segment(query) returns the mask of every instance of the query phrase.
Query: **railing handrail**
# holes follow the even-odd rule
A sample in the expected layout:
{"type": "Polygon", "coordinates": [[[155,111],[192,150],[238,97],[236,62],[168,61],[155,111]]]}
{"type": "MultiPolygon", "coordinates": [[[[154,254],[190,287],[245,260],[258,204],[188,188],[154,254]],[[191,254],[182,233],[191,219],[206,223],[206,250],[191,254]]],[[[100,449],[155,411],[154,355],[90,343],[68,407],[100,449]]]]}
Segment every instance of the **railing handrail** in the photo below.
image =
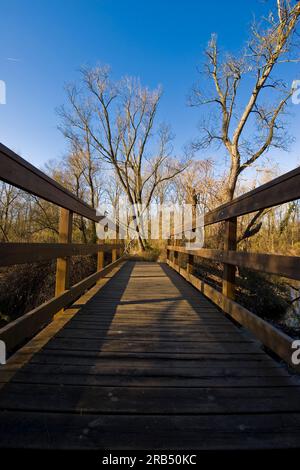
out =
{"type": "Polygon", "coordinates": [[[98,222],[103,216],[97,215],[96,210],[83,201],[61,185],[1,143],[0,144],[0,180],[1,180],[24,191],[48,201],[58,206],[69,210],[93,221],[98,222]]]}
{"type": "Polygon", "coordinates": [[[0,266],[11,266],[19,264],[33,263],[52,260],[60,257],[81,256],[96,254],[101,251],[108,252],[114,249],[122,248],[120,247],[124,246],[120,243],[91,244],[71,243],[17,243],[5,242],[0,244],[0,266]]]}
{"type": "Polygon", "coordinates": [[[207,213],[205,216],[204,224],[208,225],[212,224],[254,212],[260,210],[272,207],[299,199],[300,199],[300,167],[297,168],[278,177],[234,199],[230,202],[224,204],[207,213]]]}

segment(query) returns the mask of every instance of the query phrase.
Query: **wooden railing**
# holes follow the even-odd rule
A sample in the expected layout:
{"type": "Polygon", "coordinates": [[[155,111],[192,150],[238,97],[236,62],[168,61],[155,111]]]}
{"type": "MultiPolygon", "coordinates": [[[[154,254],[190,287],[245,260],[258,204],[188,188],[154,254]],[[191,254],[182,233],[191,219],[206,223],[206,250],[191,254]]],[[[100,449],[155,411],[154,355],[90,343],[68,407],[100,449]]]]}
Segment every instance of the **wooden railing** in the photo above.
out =
{"type": "Polygon", "coordinates": [[[60,207],[59,230],[59,243],[0,243],[0,266],[9,266],[57,259],[56,268],[56,276],[55,297],[0,329],[0,339],[6,342],[7,351],[12,351],[35,334],[51,321],[54,315],[72,303],[121,261],[122,245],[118,243],[108,244],[101,243],[95,244],[82,244],[72,243],[73,212],[92,221],[99,222],[102,217],[96,214],[96,210],[72,194],[72,193],[6,147],[0,143],[0,180],[12,185],[54,204],[60,207]],[[89,255],[96,253],[98,256],[96,272],[74,285],[70,287],[70,256],[89,255]],[[112,252],[111,263],[104,267],[104,254],[107,250],[112,252]]]}
{"type": "Polygon", "coordinates": [[[220,307],[222,311],[253,332],[256,337],[268,348],[293,367],[300,371],[300,367],[292,363],[292,355],[294,351],[292,347],[293,339],[283,332],[237,303],[235,299],[236,271],[237,266],[267,273],[274,274],[296,280],[300,280],[300,257],[243,252],[237,251],[237,218],[240,216],[295,200],[300,198],[300,167],[261,186],[206,214],[204,218],[204,227],[221,221],[225,224],[224,237],[224,250],[205,249],[189,250],[181,246],[176,246],[175,241],[167,247],[167,260],[168,264],[205,295],[220,307]],[[223,270],[222,293],[197,277],[193,273],[194,261],[195,257],[208,259],[223,264],[223,270]],[[179,253],[187,255],[186,270],[181,266],[179,253]]]}
{"type": "MultiPolygon", "coordinates": [[[[51,321],[53,315],[68,306],[121,261],[119,254],[123,247],[119,244],[82,244],[72,243],[72,235],[73,213],[97,222],[101,219],[94,209],[75,196],[69,191],[4,146],[0,144],[0,179],[29,193],[46,200],[60,207],[59,243],[0,243],[0,266],[9,266],[17,264],[38,262],[57,259],[55,297],[47,302],[8,324],[0,330],[0,339],[4,340],[8,351],[15,349],[51,321]],[[69,266],[71,256],[94,254],[98,253],[97,271],[74,286],[70,286],[69,266]],[[112,251],[112,262],[104,267],[104,251],[112,251]]],[[[167,250],[168,264],[239,323],[251,330],[262,343],[291,365],[292,349],[292,338],[261,318],[235,302],[235,275],[237,266],[300,280],[300,257],[286,256],[271,254],[249,253],[237,251],[237,217],[300,198],[300,167],[290,172],[206,214],[204,220],[205,227],[223,221],[225,225],[225,237],[224,250],[199,249],[190,251],[181,246],[168,245],[167,250]],[[204,282],[193,274],[194,261],[195,257],[204,258],[224,264],[222,292],[204,282]],[[180,264],[179,253],[187,255],[186,270],[180,264]]]]}

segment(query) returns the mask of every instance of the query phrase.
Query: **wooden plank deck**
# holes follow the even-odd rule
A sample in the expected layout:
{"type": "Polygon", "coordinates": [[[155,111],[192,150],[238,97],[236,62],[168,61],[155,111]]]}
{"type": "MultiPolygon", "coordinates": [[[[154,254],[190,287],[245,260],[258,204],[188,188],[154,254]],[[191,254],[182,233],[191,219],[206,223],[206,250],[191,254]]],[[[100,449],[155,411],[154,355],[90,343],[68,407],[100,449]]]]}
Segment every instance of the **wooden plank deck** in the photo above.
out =
{"type": "Polygon", "coordinates": [[[300,446],[300,418],[299,381],[262,351],[258,343],[219,312],[216,307],[166,265],[128,261],[109,274],[65,312],[58,315],[53,322],[8,361],[0,371],[0,444],[1,448],[112,449],[250,449],[295,448],[300,446]]]}

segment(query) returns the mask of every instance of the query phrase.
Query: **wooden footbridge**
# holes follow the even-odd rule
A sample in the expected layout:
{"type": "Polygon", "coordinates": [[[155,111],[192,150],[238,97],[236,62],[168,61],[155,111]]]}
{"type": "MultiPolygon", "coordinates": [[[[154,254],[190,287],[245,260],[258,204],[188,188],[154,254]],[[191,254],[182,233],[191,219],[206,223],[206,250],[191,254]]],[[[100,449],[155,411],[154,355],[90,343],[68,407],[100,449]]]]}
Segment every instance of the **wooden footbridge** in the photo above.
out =
{"type": "Polygon", "coordinates": [[[76,213],[91,220],[98,220],[95,211],[7,148],[0,146],[0,179],[61,207],[60,239],[58,244],[0,244],[0,262],[2,266],[57,259],[56,297],[0,329],[0,336],[11,354],[6,365],[0,366],[0,448],[71,449],[289,449],[300,447],[300,379],[294,372],[300,367],[293,363],[293,339],[234,301],[235,266],[241,266],[300,280],[299,258],[284,256],[236,252],[236,219],[240,215],[300,198],[300,168],[254,190],[206,215],[205,225],[224,221],[226,240],[223,251],[205,249],[190,251],[173,243],[168,246],[166,263],[138,262],[125,257],[119,244],[80,245],[72,243],[72,214],[76,213]],[[193,275],[193,263],[196,256],[224,263],[223,291],[219,292],[193,275]],[[98,271],[74,286],[69,286],[68,267],[70,256],[98,253],[98,271]],[[111,262],[104,267],[104,250],[112,252],[111,262]]]}

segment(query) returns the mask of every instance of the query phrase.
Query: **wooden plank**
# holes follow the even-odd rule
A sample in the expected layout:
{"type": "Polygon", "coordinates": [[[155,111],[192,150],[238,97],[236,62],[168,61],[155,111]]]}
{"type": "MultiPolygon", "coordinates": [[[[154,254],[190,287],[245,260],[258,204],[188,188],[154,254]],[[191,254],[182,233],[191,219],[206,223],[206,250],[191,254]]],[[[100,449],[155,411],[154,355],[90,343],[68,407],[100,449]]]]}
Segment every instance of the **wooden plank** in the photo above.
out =
{"type": "Polygon", "coordinates": [[[0,425],[1,445],[5,448],[53,449],[126,450],[159,450],[163,451],[167,448],[179,450],[194,449],[200,451],[262,449],[298,449],[300,437],[300,417],[299,413],[291,414],[281,413],[268,415],[264,414],[200,415],[196,416],[176,415],[171,416],[163,415],[158,416],[140,415],[112,415],[74,414],[9,411],[5,411],[1,413],[0,425]]]}
{"type": "MultiPolygon", "coordinates": [[[[192,342],[213,341],[218,342],[222,341],[253,342],[252,340],[241,334],[239,330],[233,331],[220,329],[219,331],[215,332],[209,330],[193,329],[187,330],[180,328],[180,330],[176,329],[167,330],[153,329],[150,326],[147,330],[147,335],[146,337],[148,341],[156,340],[158,336],[164,341],[179,341],[192,342]]],[[[134,331],[129,327],[120,329],[116,319],[108,330],[104,328],[74,328],[72,321],[57,337],[72,338],[104,339],[113,341],[116,339],[141,340],[145,340],[145,328],[134,329],[134,331]]]]}
{"type": "MultiPolygon", "coordinates": [[[[176,320],[172,320],[159,319],[159,323],[164,327],[179,328],[181,329],[187,326],[191,328],[194,327],[198,328],[206,325],[210,327],[215,327],[223,325],[226,326],[226,322],[222,323],[217,320],[213,321],[207,321],[200,319],[194,319],[187,321],[183,319],[176,320]]],[[[118,322],[120,328],[133,326],[131,327],[139,326],[144,328],[149,326],[149,324],[157,323],[158,319],[150,323],[149,320],[140,318],[130,321],[119,319],[118,322]]],[[[85,323],[98,328],[107,324],[112,319],[112,315],[106,319],[97,321],[89,321],[88,319],[84,319],[85,323]]],[[[79,318],[73,321],[79,321],[79,318]]]]}
{"type": "Polygon", "coordinates": [[[255,354],[241,354],[240,356],[223,354],[187,354],[183,355],[179,353],[112,353],[87,352],[83,351],[69,353],[71,352],[64,350],[57,351],[52,350],[44,351],[44,350],[32,357],[31,362],[42,365],[46,364],[59,365],[65,364],[74,365],[87,365],[92,366],[99,363],[100,364],[110,361],[119,366],[128,361],[137,366],[142,363],[148,362],[162,366],[171,364],[175,361],[180,362],[182,366],[189,367],[189,364],[193,364],[197,363],[199,368],[216,368],[220,369],[226,367],[234,370],[243,366],[244,368],[253,367],[263,368],[271,365],[272,367],[279,366],[263,352],[255,354]]]}
{"type": "MultiPolygon", "coordinates": [[[[293,368],[296,370],[300,370],[300,366],[292,363],[292,355],[294,351],[292,347],[293,339],[269,323],[235,302],[228,298],[218,291],[200,279],[192,275],[188,276],[185,270],[181,270],[180,275],[182,276],[195,287],[199,290],[217,305],[226,313],[239,323],[248,329],[266,346],[275,353],[293,368]]],[[[168,264],[176,271],[177,267],[169,261],[168,264]]]]}
{"type": "MultiPolygon", "coordinates": [[[[183,319],[174,320],[174,321],[156,318],[152,319],[146,319],[148,318],[134,320],[134,316],[131,321],[118,317],[118,318],[112,313],[103,320],[93,321],[89,321],[88,317],[86,318],[76,318],[73,323],[77,325],[83,325],[79,320],[83,320],[86,326],[90,325],[90,327],[99,328],[109,323],[114,318],[114,323],[119,325],[123,330],[125,327],[129,328],[134,326],[135,327],[143,328],[148,327],[150,328],[157,323],[161,324],[162,329],[157,329],[157,331],[162,331],[168,329],[175,330],[176,328],[182,330],[186,330],[186,328],[192,329],[194,326],[200,333],[201,329],[206,332],[205,327],[212,329],[214,327],[218,330],[219,325],[219,331],[224,327],[226,327],[226,321],[224,322],[222,318],[220,322],[216,319],[212,321],[194,318],[187,322],[183,319]]],[[[138,313],[136,311],[136,316],[138,313]]]]}
{"type": "Polygon", "coordinates": [[[265,353],[261,350],[256,352],[235,354],[222,352],[217,354],[213,352],[200,353],[196,352],[188,353],[174,352],[176,351],[154,352],[150,351],[146,352],[118,351],[87,351],[82,349],[78,350],[69,351],[65,349],[61,349],[57,351],[54,349],[46,349],[40,352],[39,363],[61,363],[62,360],[72,364],[87,364],[97,360],[108,360],[122,361],[126,359],[139,360],[167,361],[174,360],[180,360],[184,361],[191,360],[197,360],[201,364],[209,364],[213,367],[218,364],[223,365],[226,363],[236,365],[244,362],[245,366],[249,363],[259,363],[265,361],[265,353]]]}
{"type": "Polygon", "coordinates": [[[2,144],[0,144],[0,179],[7,183],[19,188],[32,194],[78,214],[89,219],[97,222],[104,217],[96,214],[96,210],[89,206],[55,181],[29,163],[14,152],[2,144]]]}
{"type": "MultiPolygon", "coordinates": [[[[86,366],[90,368],[97,367],[105,369],[110,367],[116,370],[120,370],[126,369],[137,370],[141,368],[146,368],[150,370],[167,369],[177,369],[184,368],[188,370],[195,369],[202,375],[218,376],[218,374],[223,375],[227,372],[234,376],[241,371],[247,375],[249,370],[250,377],[253,370],[267,370],[272,369],[272,376],[288,372],[266,354],[243,356],[243,363],[235,356],[222,356],[202,355],[201,359],[191,359],[178,355],[174,358],[154,359],[148,356],[143,358],[137,357],[119,356],[116,361],[116,355],[109,356],[107,355],[86,354],[81,356],[75,353],[68,355],[66,351],[62,351],[56,354],[51,351],[46,352],[42,350],[38,352],[30,347],[30,354],[33,349],[35,353],[31,360],[31,364],[47,365],[56,367],[60,367],[64,365],[77,366],[86,366]]],[[[24,351],[15,357],[13,362],[9,361],[1,370],[6,370],[12,367],[18,366],[22,361],[23,357],[29,355],[29,349],[26,349],[26,355],[24,351]]]]}
{"type": "MultiPolygon", "coordinates": [[[[149,336],[157,334],[173,336],[175,339],[180,336],[180,331],[185,338],[193,338],[197,336],[201,339],[202,336],[216,338],[234,334],[228,325],[223,324],[219,325],[216,322],[207,324],[209,325],[202,324],[193,325],[184,326],[182,323],[178,323],[171,325],[164,325],[160,328],[155,325],[155,321],[153,324],[147,325],[147,332],[149,336]]],[[[77,332],[85,331],[86,334],[90,333],[94,330],[105,332],[109,335],[117,334],[132,335],[133,331],[132,324],[124,324],[120,325],[117,321],[113,322],[110,326],[109,331],[107,331],[107,324],[109,320],[108,318],[107,321],[102,323],[98,322],[73,321],[71,326],[67,328],[68,331],[72,329],[72,332],[77,332]]],[[[138,324],[134,326],[134,333],[136,336],[145,334],[145,324],[138,324]]]]}
{"type": "Polygon", "coordinates": [[[239,216],[295,200],[300,199],[300,167],[299,167],[253,190],[248,192],[228,203],[218,207],[214,210],[206,214],[204,218],[204,224],[208,225],[239,216]]]}
{"type": "Polygon", "coordinates": [[[185,353],[208,354],[235,354],[252,353],[257,354],[257,345],[250,342],[233,342],[227,341],[217,342],[207,341],[195,342],[191,341],[187,342],[182,340],[178,342],[170,341],[164,341],[157,338],[156,341],[142,340],[110,340],[102,341],[98,339],[84,338],[63,338],[59,337],[47,345],[46,351],[54,350],[83,351],[93,352],[101,351],[101,353],[110,352],[125,352],[136,353],[145,352],[162,353],[166,352],[187,354],[185,353]]]}
{"type": "MultiPolygon", "coordinates": [[[[229,330],[223,332],[220,328],[215,334],[210,330],[193,329],[187,330],[180,328],[180,332],[178,329],[160,330],[149,327],[147,330],[147,337],[148,341],[155,340],[159,335],[163,341],[171,341],[202,342],[203,340],[207,341],[218,342],[222,341],[253,342],[252,340],[241,335],[239,331],[234,332],[229,330]]],[[[145,328],[134,329],[134,333],[131,327],[126,327],[121,329],[117,326],[111,325],[109,329],[102,328],[74,328],[72,324],[70,326],[65,328],[57,337],[72,338],[91,338],[108,339],[113,341],[116,339],[124,339],[141,340],[145,339],[145,328]]]]}
{"type": "MultiPolygon", "coordinates": [[[[160,361],[155,362],[149,361],[132,361],[128,359],[118,363],[107,360],[98,361],[92,365],[86,364],[81,365],[77,364],[44,364],[42,368],[37,361],[28,363],[22,369],[16,364],[12,364],[8,363],[5,367],[1,369],[1,380],[3,380],[3,373],[7,374],[13,371],[19,373],[14,378],[18,381],[26,382],[25,376],[30,380],[29,374],[43,377],[44,382],[48,377],[50,381],[58,376],[63,380],[57,383],[64,383],[64,376],[68,375],[77,376],[79,380],[81,375],[105,377],[121,376],[135,378],[168,378],[170,377],[184,379],[190,379],[194,378],[201,379],[235,379],[272,378],[291,377],[285,369],[279,367],[276,363],[262,366],[251,366],[246,368],[240,365],[239,367],[207,367],[199,365],[196,361],[170,361],[165,364],[160,361]]],[[[280,383],[293,386],[293,381],[289,380],[289,383],[285,382],[280,383]]]]}
{"type": "Polygon", "coordinates": [[[265,254],[246,252],[239,252],[230,250],[227,252],[221,250],[207,249],[188,250],[184,247],[167,246],[169,251],[174,250],[186,254],[207,259],[221,263],[225,263],[235,265],[257,271],[274,274],[292,279],[300,280],[300,257],[296,256],[288,256],[272,254],[265,254]]]}
{"type": "Polygon", "coordinates": [[[115,370],[111,374],[106,370],[102,370],[97,373],[90,371],[87,366],[65,366],[55,372],[49,366],[42,370],[36,364],[34,369],[31,367],[24,368],[16,373],[11,380],[10,371],[0,373],[0,382],[6,382],[46,385],[53,385],[114,387],[181,388],[221,388],[240,387],[244,388],[251,387],[285,387],[289,388],[295,386],[288,375],[285,377],[280,375],[272,376],[266,376],[262,375],[249,377],[245,376],[237,377],[227,376],[221,373],[218,377],[204,376],[197,376],[195,374],[186,374],[183,369],[176,374],[169,374],[165,369],[161,372],[157,372],[137,371],[130,370],[125,374],[120,374],[115,370]]]}
{"type": "Polygon", "coordinates": [[[99,252],[109,252],[116,246],[112,244],[95,244],[63,243],[0,243],[0,266],[10,266],[18,264],[32,263],[36,262],[47,261],[61,257],[68,256],[83,256],[95,254],[99,252]]]}
{"type": "Polygon", "coordinates": [[[54,314],[69,305],[74,301],[88,289],[96,283],[98,279],[104,276],[122,261],[121,257],[115,262],[107,266],[101,271],[93,274],[78,283],[57,297],[54,298],[22,316],[0,329],[0,339],[4,341],[6,344],[7,351],[11,351],[30,338],[40,330],[48,323],[52,320],[54,314]]]}
{"type": "Polygon", "coordinates": [[[180,388],[166,387],[162,388],[144,387],[120,387],[88,386],[72,385],[68,386],[49,384],[45,385],[10,382],[3,387],[0,396],[0,408],[7,410],[20,410],[50,412],[105,413],[123,413],[146,414],[151,415],[162,414],[175,415],[179,413],[184,414],[202,414],[257,413],[278,413],[283,412],[300,413],[299,387],[254,387],[244,388],[232,387],[220,388],[216,387],[192,388],[180,388]]]}

